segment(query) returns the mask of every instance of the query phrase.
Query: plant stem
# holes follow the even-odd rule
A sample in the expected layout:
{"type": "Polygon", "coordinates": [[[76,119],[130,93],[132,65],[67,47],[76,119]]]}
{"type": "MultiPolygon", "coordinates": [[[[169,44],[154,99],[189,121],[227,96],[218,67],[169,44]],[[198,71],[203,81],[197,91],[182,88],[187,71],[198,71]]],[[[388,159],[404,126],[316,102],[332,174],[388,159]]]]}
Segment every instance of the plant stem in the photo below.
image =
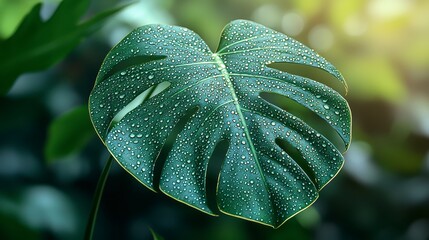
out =
{"type": "Polygon", "coordinates": [[[91,240],[93,235],[94,229],[95,224],[99,207],[101,199],[104,189],[107,178],[113,161],[113,157],[111,156],[110,155],[104,167],[100,177],[98,181],[95,193],[89,218],[86,227],[84,239],[87,240],[91,240]]]}

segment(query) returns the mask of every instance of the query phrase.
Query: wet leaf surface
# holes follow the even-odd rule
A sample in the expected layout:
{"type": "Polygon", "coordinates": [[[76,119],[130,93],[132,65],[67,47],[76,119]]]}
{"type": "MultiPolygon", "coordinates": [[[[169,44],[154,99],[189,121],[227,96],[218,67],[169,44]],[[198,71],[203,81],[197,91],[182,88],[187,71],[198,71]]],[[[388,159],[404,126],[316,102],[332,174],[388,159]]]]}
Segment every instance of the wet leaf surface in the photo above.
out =
{"type": "Polygon", "coordinates": [[[208,208],[206,193],[206,173],[209,160],[217,144],[224,139],[228,141],[228,149],[219,174],[216,197],[219,210],[224,213],[275,227],[279,226],[288,219],[311,205],[318,198],[318,193],[340,170],[344,161],[340,151],[328,140],[298,117],[263,99],[260,94],[265,92],[283,95],[314,112],[330,125],[342,139],[346,150],[350,142],[351,134],[351,114],[347,102],[339,93],[317,81],[268,67],[273,61],[300,64],[322,69],[331,74],[346,86],[343,78],[336,68],[312,50],[293,39],[263,26],[249,21],[237,20],[227,25],[222,33],[218,49],[214,54],[199,36],[186,28],[164,25],[149,25],[136,29],[111,50],[103,63],[90,98],[90,116],[98,134],[118,163],[146,187],[154,190],[154,167],[161,149],[177,123],[193,109],[198,108],[178,135],[162,169],[160,184],[161,191],[177,200],[214,216],[217,210],[208,208]]]}

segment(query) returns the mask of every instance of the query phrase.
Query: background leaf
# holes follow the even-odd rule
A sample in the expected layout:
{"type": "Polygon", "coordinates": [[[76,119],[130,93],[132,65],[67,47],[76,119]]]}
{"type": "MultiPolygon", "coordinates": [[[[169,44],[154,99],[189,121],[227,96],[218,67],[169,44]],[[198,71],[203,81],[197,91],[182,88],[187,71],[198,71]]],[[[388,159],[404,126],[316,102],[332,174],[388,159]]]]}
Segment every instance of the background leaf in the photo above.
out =
{"type": "Polygon", "coordinates": [[[160,190],[178,200],[209,214],[216,215],[216,210],[210,208],[206,194],[206,175],[210,157],[220,140],[228,140],[229,146],[220,171],[217,188],[217,204],[221,212],[275,227],[279,226],[291,217],[309,206],[317,199],[318,193],[338,172],[343,164],[343,158],[339,150],[326,138],[296,116],[264,100],[260,95],[264,92],[281,94],[311,110],[330,126],[341,137],[345,150],[350,142],[351,115],[348,105],[338,92],[316,81],[266,67],[273,62],[283,62],[299,64],[322,69],[331,74],[346,86],[343,78],[336,68],[309,48],[282,34],[250,21],[236,20],[227,25],[223,31],[217,52],[213,54],[198,35],[187,29],[165,25],[148,25],[135,30],[110,51],[103,64],[90,97],[90,114],[96,130],[112,154],[122,166],[148,188],[154,189],[154,165],[163,145],[174,128],[186,116],[190,117],[179,133],[161,171],[160,190]],[[166,82],[170,84],[157,95],[136,105],[135,101],[153,87],[166,82]],[[123,109],[127,109],[127,113],[122,115],[123,109]]]}
{"type": "Polygon", "coordinates": [[[16,1],[10,1],[0,0],[0,39],[4,39],[10,36],[19,24],[22,19],[31,9],[36,3],[41,2],[41,0],[16,1]],[[10,11],[11,8],[15,11],[10,11]]]}
{"type": "Polygon", "coordinates": [[[94,132],[89,117],[88,108],[86,105],[75,108],[54,120],[49,127],[48,138],[45,147],[45,156],[48,161],[52,161],[59,158],[64,157],[70,154],[80,151],[94,135],[94,132]]]}
{"type": "Polygon", "coordinates": [[[86,11],[89,4],[89,0],[64,0],[59,5],[55,12],[47,21],[43,21],[40,16],[40,12],[42,3],[36,4],[25,17],[17,29],[12,36],[4,40],[0,40],[0,95],[6,94],[18,76],[23,73],[36,71],[45,69],[54,64],[67,55],[82,39],[85,36],[97,29],[103,21],[126,6],[120,6],[104,12],[83,23],[79,23],[79,20],[86,11]]]}

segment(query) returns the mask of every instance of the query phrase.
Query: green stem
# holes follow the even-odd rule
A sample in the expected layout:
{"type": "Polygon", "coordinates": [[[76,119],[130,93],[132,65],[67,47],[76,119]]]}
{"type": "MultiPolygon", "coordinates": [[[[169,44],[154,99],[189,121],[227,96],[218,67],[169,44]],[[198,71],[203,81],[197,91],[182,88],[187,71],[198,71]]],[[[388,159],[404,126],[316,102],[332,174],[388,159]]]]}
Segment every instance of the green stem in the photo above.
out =
{"type": "Polygon", "coordinates": [[[91,240],[93,236],[94,228],[100,203],[101,199],[104,189],[109,172],[110,169],[113,161],[113,157],[111,156],[110,156],[107,161],[104,167],[100,177],[98,181],[94,197],[90,214],[86,228],[85,233],[84,239],[87,240],[91,240]]]}

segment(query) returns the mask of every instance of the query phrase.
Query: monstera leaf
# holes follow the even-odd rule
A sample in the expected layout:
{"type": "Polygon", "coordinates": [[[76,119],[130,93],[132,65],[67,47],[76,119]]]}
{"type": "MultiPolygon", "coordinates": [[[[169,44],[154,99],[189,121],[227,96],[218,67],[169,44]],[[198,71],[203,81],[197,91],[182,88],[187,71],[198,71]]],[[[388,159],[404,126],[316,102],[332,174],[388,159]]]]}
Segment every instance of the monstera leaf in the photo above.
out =
{"type": "Polygon", "coordinates": [[[316,113],[336,131],[343,141],[347,150],[350,140],[351,115],[347,102],[336,91],[316,81],[268,67],[269,63],[280,62],[300,64],[322,69],[334,76],[346,86],[343,77],[330,63],[302,44],[282,34],[250,21],[236,20],[227,25],[223,31],[217,52],[213,53],[199,36],[186,28],[164,25],[149,25],[136,29],[110,51],[103,64],[90,97],[90,115],[97,133],[119,164],[145,186],[154,190],[154,165],[167,138],[180,120],[192,114],[178,136],[162,168],[159,188],[166,194],[206,213],[215,215],[215,209],[210,209],[207,203],[206,175],[210,157],[219,142],[225,139],[229,143],[227,152],[219,174],[216,195],[218,209],[224,213],[275,227],[309,206],[316,200],[319,191],[338,173],[344,161],[340,151],[326,138],[296,116],[263,99],[261,93],[274,93],[283,95],[316,113]],[[279,141],[286,142],[289,147],[300,154],[292,154],[286,149],[279,146],[279,141]],[[162,91],[156,91],[160,84],[164,86],[162,91]]]}

